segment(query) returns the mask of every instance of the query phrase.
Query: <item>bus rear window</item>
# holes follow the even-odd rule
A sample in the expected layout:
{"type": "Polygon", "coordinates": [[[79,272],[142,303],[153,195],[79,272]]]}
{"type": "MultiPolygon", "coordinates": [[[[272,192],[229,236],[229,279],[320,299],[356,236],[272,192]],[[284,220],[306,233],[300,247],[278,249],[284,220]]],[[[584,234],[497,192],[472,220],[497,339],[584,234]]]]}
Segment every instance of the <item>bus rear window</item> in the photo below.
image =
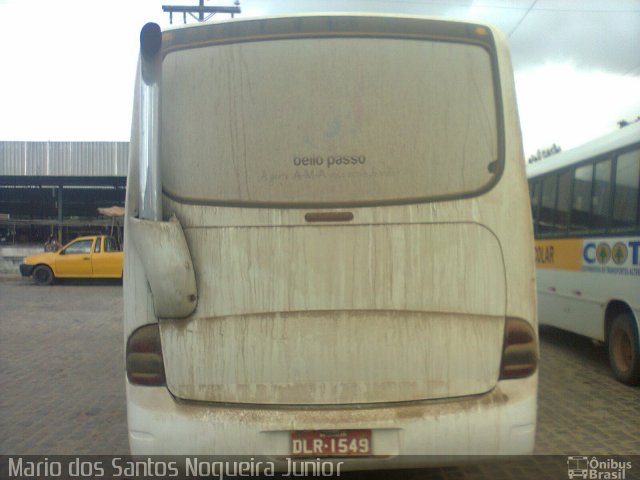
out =
{"type": "Polygon", "coordinates": [[[309,206],[341,206],[414,202],[471,196],[491,187],[500,171],[498,111],[491,56],[484,47],[469,43],[388,38],[298,38],[216,45],[170,52],[163,60],[161,89],[160,144],[164,192],[178,200],[207,204],[309,206]]]}

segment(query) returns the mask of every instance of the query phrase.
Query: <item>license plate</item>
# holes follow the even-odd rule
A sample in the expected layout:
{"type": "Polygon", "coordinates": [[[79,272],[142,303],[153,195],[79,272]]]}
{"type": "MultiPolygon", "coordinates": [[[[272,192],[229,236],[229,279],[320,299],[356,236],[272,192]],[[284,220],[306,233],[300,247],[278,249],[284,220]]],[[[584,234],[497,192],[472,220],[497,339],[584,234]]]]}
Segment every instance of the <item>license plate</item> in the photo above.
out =
{"type": "Polygon", "coordinates": [[[371,430],[343,430],[341,431],[295,431],[291,432],[291,452],[292,456],[310,457],[324,457],[367,456],[372,455],[372,435],[371,430]]]}

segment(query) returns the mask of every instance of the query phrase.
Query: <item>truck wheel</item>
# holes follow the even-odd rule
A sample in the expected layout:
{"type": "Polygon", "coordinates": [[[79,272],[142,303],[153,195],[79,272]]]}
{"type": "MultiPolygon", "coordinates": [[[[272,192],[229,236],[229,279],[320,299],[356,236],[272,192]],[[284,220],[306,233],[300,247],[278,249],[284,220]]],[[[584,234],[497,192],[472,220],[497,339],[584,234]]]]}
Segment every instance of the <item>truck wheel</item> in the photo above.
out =
{"type": "Polygon", "coordinates": [[[34,270],[32,274],[34,280],[36,284],[41,285],[50,285],[53,283],[54,277],[53,273],[50,268],[44,265],[38,265],[34,270]]]}
{"type": "Polygon", "coordinates": [[[640,384],[640,356],[637,330],[631,314],[627,313],[618,315],[614,320],[610,327],[608,338],[608,354],[610,364],[616,378],[623,383],[630,385],[636,385],[640,384]]]}

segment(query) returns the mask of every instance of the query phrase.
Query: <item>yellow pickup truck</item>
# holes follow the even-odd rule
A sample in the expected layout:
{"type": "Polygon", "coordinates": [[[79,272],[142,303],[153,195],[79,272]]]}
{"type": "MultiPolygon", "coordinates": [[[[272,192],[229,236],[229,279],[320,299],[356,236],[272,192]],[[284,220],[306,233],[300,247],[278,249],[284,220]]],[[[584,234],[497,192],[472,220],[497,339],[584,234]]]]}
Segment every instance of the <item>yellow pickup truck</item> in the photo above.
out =
{"type": "Polygon", "coordinates": [[[26,277],[31,276],[38,285],[51,285],[56,278],[122,278],[123,266],[123,254],[114,238],[109,236],[84,236],[75,239],[55,252],[48,252],[26,257],[20,267],[21,274],[26,277]]]}

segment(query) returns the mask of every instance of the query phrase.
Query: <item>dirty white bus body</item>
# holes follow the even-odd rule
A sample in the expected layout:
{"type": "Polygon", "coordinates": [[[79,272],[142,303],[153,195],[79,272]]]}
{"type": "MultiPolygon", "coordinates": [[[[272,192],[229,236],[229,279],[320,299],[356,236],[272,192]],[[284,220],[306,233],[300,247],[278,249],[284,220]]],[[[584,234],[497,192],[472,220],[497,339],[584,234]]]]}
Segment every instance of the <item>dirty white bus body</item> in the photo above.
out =
{"type": "Polygon", "coordinates": [[[133,454],[261,455],[275,460],[290,457],[349,459],[347,468],[383,468],[442,462],[442,455],[466,456],[531,453],[534,446],[538,355],[532,228],[510,62],[502,36],[487,26],[420,18],[361,15],[317,15],[234,21],[162,31],[152,23],[143,28],[128,180],[124,295],[129,437],[133,454]]]}

